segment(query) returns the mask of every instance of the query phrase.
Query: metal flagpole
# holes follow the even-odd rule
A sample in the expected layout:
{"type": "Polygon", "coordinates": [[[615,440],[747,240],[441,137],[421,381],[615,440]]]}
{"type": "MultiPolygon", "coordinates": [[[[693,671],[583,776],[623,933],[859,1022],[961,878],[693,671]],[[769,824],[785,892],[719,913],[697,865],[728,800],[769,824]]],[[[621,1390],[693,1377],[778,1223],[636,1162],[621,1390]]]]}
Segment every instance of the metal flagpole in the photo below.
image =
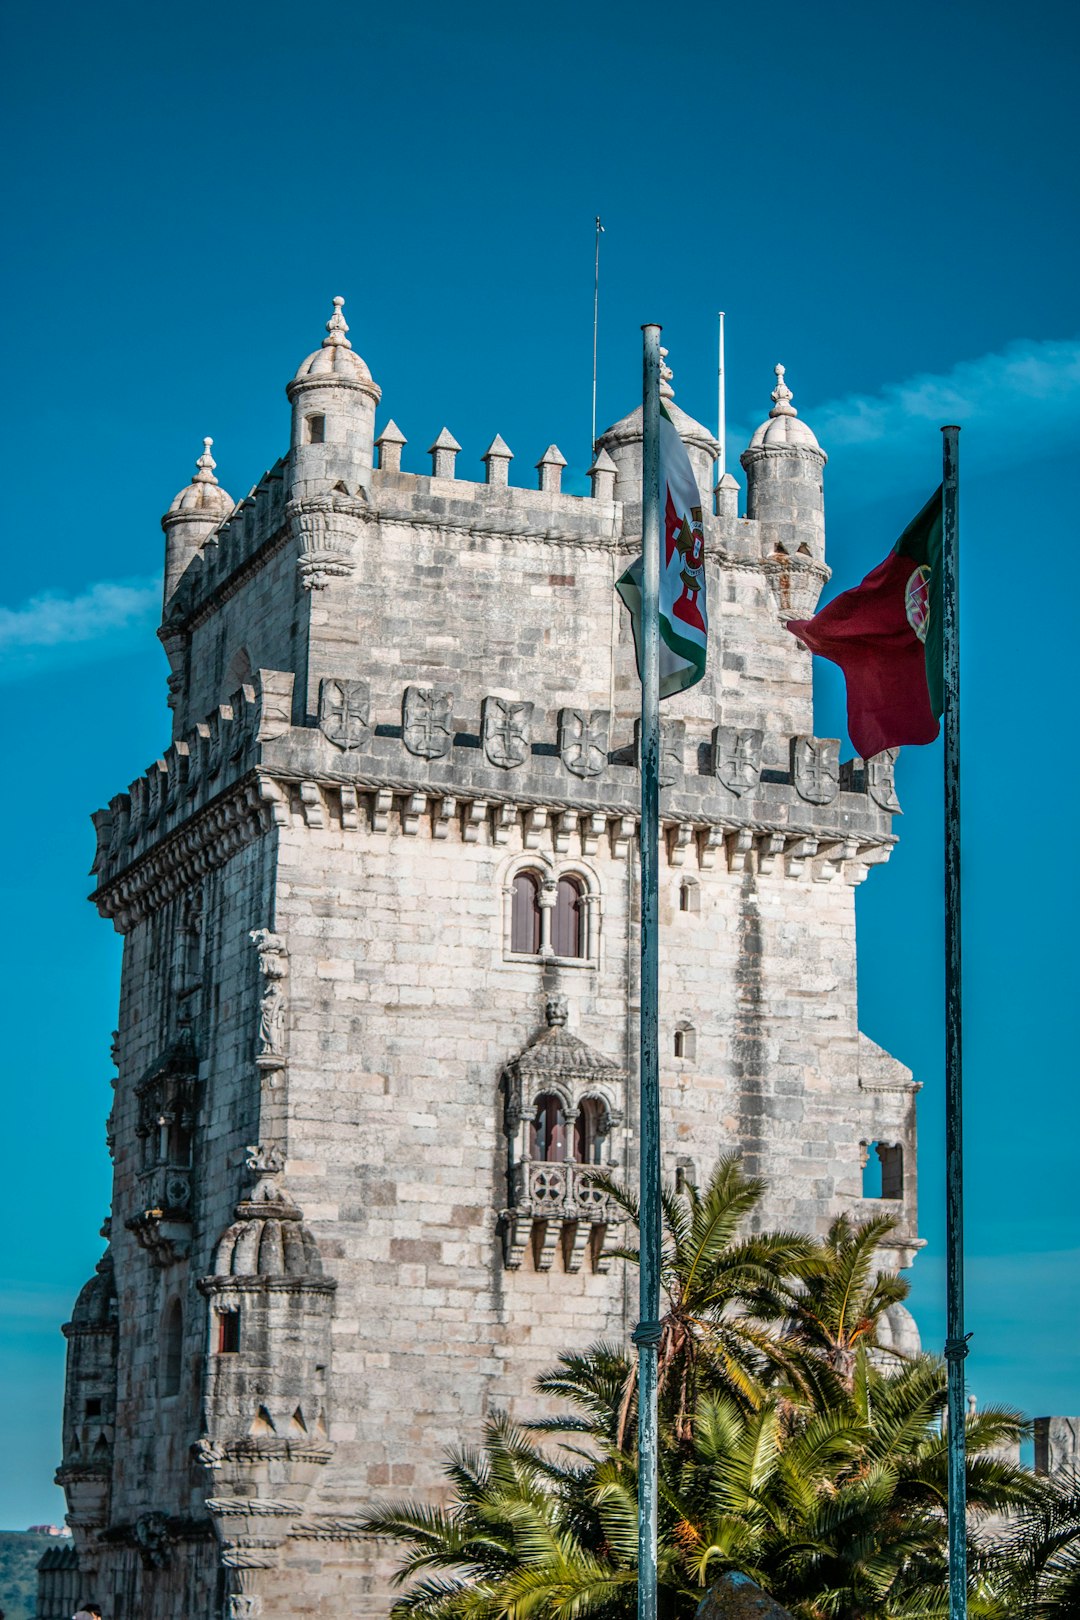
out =
{"type": "Polygon", "coordinates": [[[592,404],[590,462],[595,455],[596,435],[597,371],[598,298],[600,236],[605,232],[598,214],[595,221],[596,230],[595,243],[593,343],[592,404]]]}
{"type": "Polygon", "coordinates": [[[718,440],[720,451],[717,461],[716,474],[718,483],[726,471],[726,408],[725,385],[725,312],[719,311],[718,317],[718,440]]]}
{"type": "Polygon", "coordinates": [[[638,1352],[638,1620],[657,1620],[657,1491],[658,1469],[657,1371],[660,1332],[660,1141],[658,1044],[659,632],[660,525],[660,325],[643,325],[643,478],[642,501],[643,547],[641,635],[642,639],[642,698],[640,744],[641,811],[639,844],[641,868],[640,1002],[640,1215],[639,1320],[633,1336],[638,1352]]]}
{"type": "Polygon", "coordinates": [[[961,865],[960,770],[961,766],[958,572],[959,568],[959,426],[944,426],[943,433],[943,510],[942,577],[944,708],[945,899],[945,1045],[947,1220],[947,1336],[945,1346],[948,1388],[948,1520],[950,1620],[967,1620],[967,1553],[964,1366],[969,1335],[964,1330],[962,1098],[961,865]]]}

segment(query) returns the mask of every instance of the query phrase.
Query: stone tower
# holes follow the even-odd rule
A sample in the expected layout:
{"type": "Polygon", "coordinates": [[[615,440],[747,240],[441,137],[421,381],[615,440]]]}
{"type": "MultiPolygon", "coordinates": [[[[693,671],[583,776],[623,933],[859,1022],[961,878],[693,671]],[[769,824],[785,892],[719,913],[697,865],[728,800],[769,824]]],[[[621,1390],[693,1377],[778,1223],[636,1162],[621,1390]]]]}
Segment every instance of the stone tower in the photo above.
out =
{"type": "MultiPolygon", "coordinates": [[[[111,1141],[115,1172],[110,1248],[72,1315],[62,1471],[82,1568],[110,1618],[385,1614],[390,1554],[357,1530],[357,1511],[379,1493],[434,1490],[445,1444],[472,1436],[493,1407],[535,1413],[532,1381],[565,1348],[628,1331],[637,1289],[617,1261],[614,1211],[588,1180],[597,1165],[635,1175],[637,676],[613,582],[640,546],[640,408],[599,438],[588,498],[561,492],[564,458],[553,444],[540,456],[536,489],[509,483],[510,448],[496,435],[477,483],[457,477],[458,443],[445,428],[431,448],[431,473],[401,470],[404,436],[392,421],[374,438],[380,390],[354,349],[337,299],[326,339],[291,380],[292,445],[237,505],[218,486],[209,452],[165,518],[167,565],[162,640],[169,657],[173,739],[158,760],[96,815],[95,904],[125,937],[111,1141]]],[[[825,578],[821,448],[795,411],[781,370],[770,414],[746,450],[747,518],[729,475],[706,522],[712,638],[706,680],[664,705],[661,1036],[666,1175],[694,1179],[734,1146],[770,1181],[764,1219],[820,1232],[837,1211],[885,1207],[899,1219],[894,1263],[909,1265],[917,1245],[912,1077],[857,1030],[854,887],[893,845],[892,759],[839,763],[837,742],[813,736],[810,659],[783,624],[812,610],[825,578]]],[[[711,508],[716,441],[669,401],[711,508]]]]}

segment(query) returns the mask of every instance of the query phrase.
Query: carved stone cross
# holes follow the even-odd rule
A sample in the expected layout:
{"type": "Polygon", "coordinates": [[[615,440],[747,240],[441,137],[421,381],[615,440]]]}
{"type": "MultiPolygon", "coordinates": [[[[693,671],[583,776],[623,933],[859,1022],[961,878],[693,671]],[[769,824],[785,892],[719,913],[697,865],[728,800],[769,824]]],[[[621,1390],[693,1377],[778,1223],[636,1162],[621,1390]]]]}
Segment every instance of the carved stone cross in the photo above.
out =
{"type": "Polygon", "coordinates": [[[451,689],[443,687],[426,688],[412,685],[406,688],[403,703],[403,739],[406,749],[419,757],[431,759],[444,757],[450,750],[453,733],[452,709],[454,694],[451,689]]]}
{"type": "Polygon", "coordinates": [[[484,699],[482,714],[482,738],[485,755],[490,763],[500,768],[507,769],[522,765],[529,755],[531,720],[534,705],[530,702],[514,702],[490,696],[484,699]]]}
{"type": "Polygon", "coordinates": [[[794,784],[798,793],[808,802],[816,804],[830,803],[836,796],[839,788],[839,742],[835,739],[819,739],[812,736],[798,736],[792,739],[792,757],[794,784]]]}
{"type": "Polygon", "coordinates": [[[579,777],[588,778],[601,774],[607,763],[610,711],[604,710],[587,711],[573,708],[564,708],[559,711],[558,745],[560,757],[565,768],[579,777]]]}
{"type": "Polygon", "coordinates": [[[319,726],[324,735],[336,746],[346,751],[358,749],[367,741],[369,733],[370,693],[367,681],[335,678],[322,680],[320,684],[319,711],[319,726]]]}
{"type": "Polygon", "coordinates": [[[762,767],[763,730],[728,726],[716,726],[713,731],[713,772],[722,785],[737,796],[756,788],[759,781],[762,767]]]}

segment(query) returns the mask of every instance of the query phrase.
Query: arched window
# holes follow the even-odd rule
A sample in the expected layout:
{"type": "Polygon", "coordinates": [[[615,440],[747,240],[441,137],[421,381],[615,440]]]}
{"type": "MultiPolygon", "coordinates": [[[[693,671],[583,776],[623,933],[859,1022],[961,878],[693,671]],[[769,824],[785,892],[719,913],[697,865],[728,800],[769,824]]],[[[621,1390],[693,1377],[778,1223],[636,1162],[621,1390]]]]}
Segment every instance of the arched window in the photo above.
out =
{"type": "Polygon", "coordinates": [[[582,958],[585,953],[585,910],[582,885],[578,879],[573,877],[561,877],[558,881],[552,928],[552,946],[555,956],[565,958],[582,958]]]}
{"type": "Polygon", "coordinates": [[[163,1396],[173,1396],[179,1393],[181,1384],[183,1345],[183,1312],[180,1300],[174,1299],[169,1306],[165,1315],[161,1356],[161,1392],[163,1396]]]}
{"type": "Polygon", "coordinates": [[[679,910],[684,913],[697,913],[700,909],[700,887],[694,879],[684,878],[679,885],[678,900],[679,910]]]}
{"type": "Polygon", "coordinates": [[[535,1161],[562,1162],[566,1156],[566,1119],[561,1100],[553,1094],[543,1094],[536,1099],[536,1108],[530,1130],[530,1157],[535,1161]]]}
{"type": "Polygon", "coordinates": [[[693,1059],[696,1055],[696,1032],[690,1023],[683,1021],[677,1027],[674,1033],[674,1056],[678,1058],[693,1059]]]}
{"type": "Polygon", "coordinates": [[[541,939],[541,917],[539,903],[540,881],[535,873],[527,871],[517,873],[513,883],[511,915],[511,952],[535,955],[540,953],[541,939]]]}
{"type": "Polygon", "coordinates": [[[605,1115],[604,1105],[597,1098],[587,1098],[582,1102],[574,1127],[574,1158],[578,1163],[599,1165],[602,1161],[603,1128],[605,1115]]]}

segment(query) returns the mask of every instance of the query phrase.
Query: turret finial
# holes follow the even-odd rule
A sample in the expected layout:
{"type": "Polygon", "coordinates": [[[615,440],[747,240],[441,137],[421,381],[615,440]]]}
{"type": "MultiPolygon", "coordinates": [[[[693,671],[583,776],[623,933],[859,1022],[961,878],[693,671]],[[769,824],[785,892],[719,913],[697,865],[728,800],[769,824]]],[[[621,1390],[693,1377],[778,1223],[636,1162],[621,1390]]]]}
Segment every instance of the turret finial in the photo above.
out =
{"type": "Polygon", "coordinates": [[[209,437],[203,437],[203,453],[197,460],[197,470],[193,477],[193,483],[205,483],[218,484],[214,471],[216,464],[211,454],[213,439],[209,437]]]}
{"type": "Polygon", "coordinates": [[[661,347],[659,351],[660,357],[660,385],[659,390],[661,399],[674,400],[674,390],[672,386],[673,378],[673,371],[666,363],[666,358],[669,352],[666,348],[661,347]]]}
{"type": "Polygon", "coordinates": [[[797,416],[797,412],[790,402],[793,396],[785,381],[785,367],[778,363],[774,368],[777,379],[777,383],[771,395],[775,405],[770,412],[770,417],[789,416],[797,416]]]}
{"type": "Polygon", "coordinates": [[[343,305],[345,300],[341,295],[333,297],[334,313],[326,324],[328,336],[323,340],[323,347],[341,347],[352,348],[351,343],[346,335],[349,329],[342,312],[343,305]]]}

